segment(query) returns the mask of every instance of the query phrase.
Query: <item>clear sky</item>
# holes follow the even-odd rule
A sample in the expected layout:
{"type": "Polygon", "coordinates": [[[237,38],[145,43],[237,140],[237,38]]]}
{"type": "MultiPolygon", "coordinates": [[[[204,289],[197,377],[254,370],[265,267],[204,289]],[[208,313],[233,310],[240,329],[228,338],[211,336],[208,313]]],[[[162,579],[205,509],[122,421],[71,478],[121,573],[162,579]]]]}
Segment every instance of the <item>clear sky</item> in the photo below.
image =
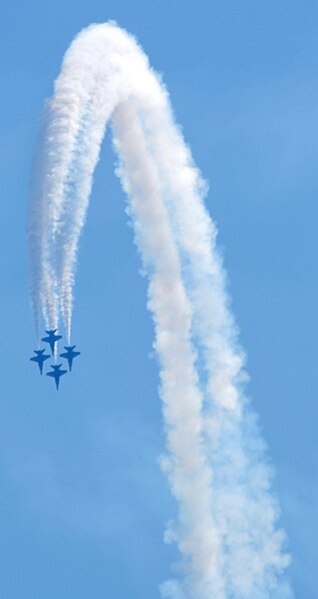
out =
{"type": "Polygon", "coordinates": [[[154,599],[159,597],[158,584],[169,576],[176,549],[162,543],[164,524],[176,510],[157,460],[164,447],[156,361],[152,357],[152,323],[145,308],[146,282],[138,273],[140,266],[124,210],[125,199],[113,171],[114,156],[107,137],[96,174],[87,222],[81,242],[73,323],[73,340],[82,352],[71,376],[63,377],[58,395],[51,380],[39,377],[29,358],[34,348],[34,330],[28,294],[25,224],[30,169],[43,101],[49,96],[65,50],[76,33],[90,23],[114,19],[138,38],[156,70],[162,73],[169,90],[176,117],[210,188],[207,205],[219,228],[219,243],[223,253],[242,342],[248,354],[249,388],[276,471],[275,490],[282,506],[282,523],[288,533],[293,562],[290,572],[296,597],[310,599],[316,597],[318,564],[317,405],[317,236],[318,136],[316,132],[318,104],[318,7],[316,2],[261,0],[133,1],[10,1],[2,8],[1,47],[3,84],[1,98],[1,178],[2,212],[0,237],[2,337],[2,377],[0,411],[0,596],[6,599],[106,599],[154,599]]]}

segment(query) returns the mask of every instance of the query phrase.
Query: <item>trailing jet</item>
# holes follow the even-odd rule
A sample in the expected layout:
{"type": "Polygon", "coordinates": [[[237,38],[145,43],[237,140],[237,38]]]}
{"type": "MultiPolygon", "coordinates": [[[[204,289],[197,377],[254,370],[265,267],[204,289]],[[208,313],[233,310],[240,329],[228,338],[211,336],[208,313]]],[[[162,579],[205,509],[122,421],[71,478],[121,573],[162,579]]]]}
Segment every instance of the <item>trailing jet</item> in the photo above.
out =
{"type": "Polygon", "coordinates": [[[52,355],[54,355],[54,350],[55,344],[58,340],[62,338],[62,336],[60,335],[56,335],[56,334],[57,329],[47,331],[47,329],[46,332],[48,336],[41,339],[43,341],[50,344],[52,355]]]}
{"type": "Polygon", "coordinates": [[[74,351],[75,345],[71,346],[64,346],[67,351],[63,353],[60,354],[60,357],[66,358],[68,360],[69,368],[70,372],[72,369],[72,367],[73,359],[79,355],[80,355],[80,352],[74,351]]]}
{"type": "Polygon", "coordinates": [[[67,370],[61,370],[61,364],[57,365],[51,365],[51,368],[53,368],[53,372],[48,372],[47,375],[53,377],[55,380],[56,385],[56,389],[58,390],[60,377],[67,373],[67,370]]]}
{"type": "Polygon", "coordinates": [[[34,351],[36,354],[36,356],[31,357],[30,360],[38,363],[40,372],[42,376],[43,370],[43,365],[46,360],[50,358],[50,356],[45,354],[44,353],[45,350],[43,349],[39,350],[34,350],[34,351]]]}

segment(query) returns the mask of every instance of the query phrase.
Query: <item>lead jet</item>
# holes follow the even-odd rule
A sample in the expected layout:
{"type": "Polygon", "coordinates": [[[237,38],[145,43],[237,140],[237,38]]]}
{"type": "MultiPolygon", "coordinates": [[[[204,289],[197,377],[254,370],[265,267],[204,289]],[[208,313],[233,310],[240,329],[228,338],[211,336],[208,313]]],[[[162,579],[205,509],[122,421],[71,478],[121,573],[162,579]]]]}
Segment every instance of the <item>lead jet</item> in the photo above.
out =
{"type": "Polygon", "coordinates": [[[42,376],[43,370],[43,365],[46,360],[50,358],[50,356],[45,354],[44,353],[45,350],[43,349],[39,350],[34,350],[34,351],[36,354],[36,356],[31,357],[30,360],[38,363],[39,367],[40,373],[42,376]]]}
{"type": "Polygon", "coordinates": [[[69,368],[70,372],[72,369],[72,367],[73,359],[79,355],[80,355],[80,352],[74,351],[75,345],[71,346],[64,346],[66,350],[66,352],[60,354],[60,357],[66,358],[68,360],[69,368]]]}
{"type": "Polygon", "coordinates": [[[55,380],[56,385],[56,389],[58,390],[60,377],[67,373],[67,370],[61,370],[61,364],[57,365],[51,365],[51,368],[53,368],[53,372],[48,372],[47,375],[53,377],[55,380]]]}
{"type": "Polygon", "coordinates": [[[58,340],[62,338],[62,336],[60,335],[56,335],[56,334],[57,329],[47,331],[47,329],[46,332],[48,336],[43,338],[42,337],[42,341],[49,343],[51,350],[53,356],[54,354],[54,350],[55,344],[58,340]]]}

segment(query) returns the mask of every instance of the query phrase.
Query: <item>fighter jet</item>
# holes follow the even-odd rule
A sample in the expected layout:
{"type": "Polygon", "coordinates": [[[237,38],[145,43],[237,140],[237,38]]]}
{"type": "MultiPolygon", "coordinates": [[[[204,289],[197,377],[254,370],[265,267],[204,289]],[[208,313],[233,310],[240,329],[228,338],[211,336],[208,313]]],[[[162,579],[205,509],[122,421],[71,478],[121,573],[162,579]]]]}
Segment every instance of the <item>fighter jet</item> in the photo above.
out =
{"type": "Polygon", "coordinates": [[[75,345],[71,346],[64,346],[67,351],[63,353],[60,354],[60,357],[66,358],[68,360],[69,368],[70,372],[72,369],[72,367],[73,359],[79,355],[80,355],[80,352],[74,351],[75,345]]]}
{"type": "Polygon", "coordinates": [[[41,340],[49,344],[51,348],[52,355],[54,355],[54,350],[55,344],[58,340],[62,338],[62,336],[61,335],[57,335],[55,334],[57,330],[57,329],[52,330],[46,331],[48,337],[41,338],[43,339],[41,340]]]}
{"type": "Polygon", "coordinates": [[[43,370],[43,364],[46,360],[50,358],[50,356],[45,354],[44,353],[45,350],[43,349],[39,350],[34,350],[34,353],[36,353],[36,356],[31,357],[30,360],[38,363],[39,367],[40,373],[42,376],[43,370]]]}
{"type": "Polygon", "coordinates": [[[61,370],[61,364],[57,364],[59,365],[51,365],[51,368],[53,368],[53,372],[48,372],[47,375],[53,377],[55,380],[56,385],[56,389],[58,390],[60,377],[67,373],[67,370],[61,370]]]}

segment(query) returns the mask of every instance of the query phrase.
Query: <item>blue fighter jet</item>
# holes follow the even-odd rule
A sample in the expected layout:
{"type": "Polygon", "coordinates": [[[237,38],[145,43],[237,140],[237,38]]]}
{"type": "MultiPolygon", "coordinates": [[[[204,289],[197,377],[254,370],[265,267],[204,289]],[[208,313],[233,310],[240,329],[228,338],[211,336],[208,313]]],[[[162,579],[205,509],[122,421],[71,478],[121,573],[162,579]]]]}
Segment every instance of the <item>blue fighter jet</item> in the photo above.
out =
{"type": "Polygon", "coordinates": [[[53,377],[55,380],[56,385],[56,389],[58,390],[60,377],[67,373],[67,370],[61,370],[61,364],[57,364],[59,365],[51,365],[51,368],[53,368],[53,372],[48,372],[47,375],[53,377]]]}
{"type": "Polygon", "coordinates": [[[42,376],[43,370],[43,364],[46,360],[50,358],[50,356],[45,354],[44,353],[45,350],[43,349],[39,350],[34,350],[34,354],[35,352],[36,356],[30,358],[31,361],[37,362],[39,366],[40,373],[42,376]]]}
{"type": "Polygon", "coordinates": [[[50,344],[52,355],[54,355],[54,350],[55,344],[58,340],[62,338],[62,336],[60,335],[56,335],[56,334],[57,329],[47,331],[47,329],[46,332],[48,336],[41,339],[43,341],[50,344]]]}
{"type": "Polygon", "coordinates": [[[66,350],[66,352],[60,354],[60,357],[66,358],[68,360],[69,368],[70,372],[72,369],[72,367],[73,359],[79,355],[80,355],[80,352],[74,351],[75,345],[71,346],[64,346],[66,350]]]}

